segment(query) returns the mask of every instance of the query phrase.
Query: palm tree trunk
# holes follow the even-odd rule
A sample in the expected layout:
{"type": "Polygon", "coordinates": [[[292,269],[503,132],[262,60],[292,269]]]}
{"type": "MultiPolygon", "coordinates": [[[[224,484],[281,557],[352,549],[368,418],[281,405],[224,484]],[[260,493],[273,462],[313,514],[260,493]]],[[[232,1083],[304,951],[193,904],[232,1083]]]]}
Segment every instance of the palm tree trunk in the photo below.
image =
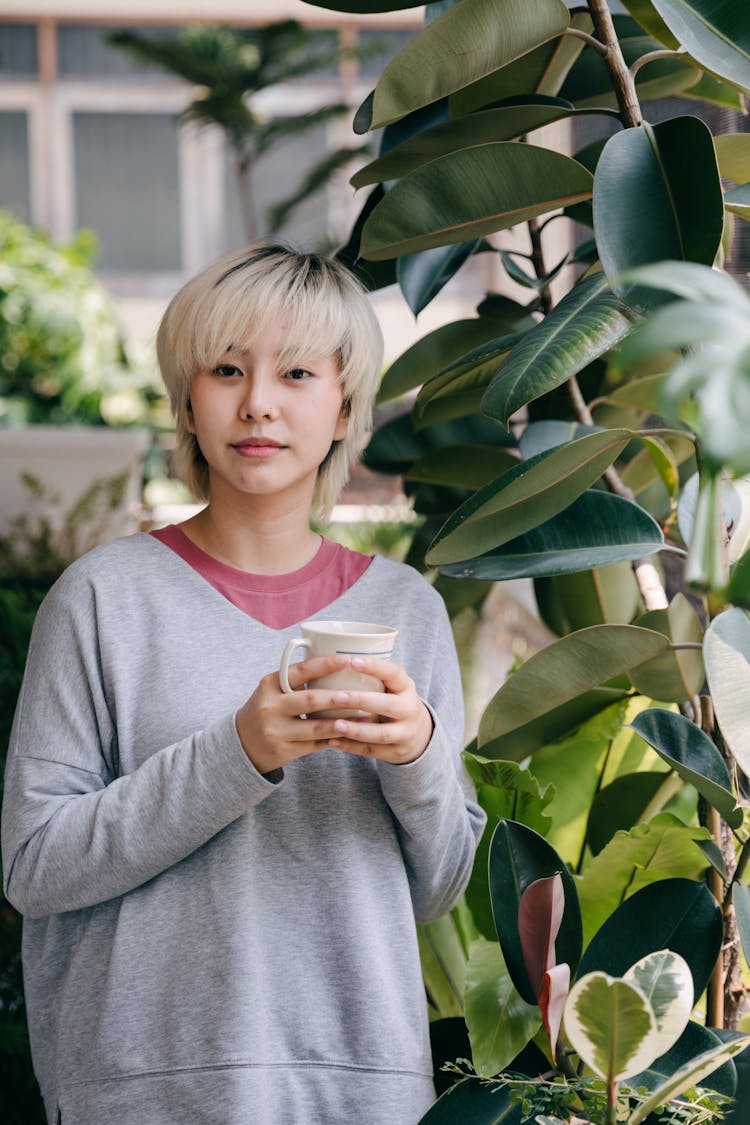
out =
{"type": "Polygon", "coordinates": [[[258,238],[259,233],[252,181],[252,154],[247,151],[242,151],[234,149],[234,162],[237,186],[240,204],[244,236],[248,244],[258,238]]]}

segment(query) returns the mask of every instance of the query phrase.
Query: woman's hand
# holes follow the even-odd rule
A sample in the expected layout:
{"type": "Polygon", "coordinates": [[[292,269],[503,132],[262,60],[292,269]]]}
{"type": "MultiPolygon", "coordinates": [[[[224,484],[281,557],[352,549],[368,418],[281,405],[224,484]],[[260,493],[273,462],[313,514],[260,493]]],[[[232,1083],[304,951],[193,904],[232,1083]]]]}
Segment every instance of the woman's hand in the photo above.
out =
{"type": "Polygon", "coordinates": [[[405,764],[416,760],[425,750],[432,736],[434,726],[432,716],[417,694],[414,683],[403,668],[394,662],[373,657],[352,657],[351,662],[353,667],[381,680],[385,686],[385,693],[352,691],[342,691],[333,693],[333,704],[339,708],[351,708],[372,714],[372,720],[358,718],[333,720],[334,734],[328,745],[348,752],[370,756],[394,764],[405,764]]]}
{"type": "Polygon", "coordinates": [[[334,736],[334,720],[330,718],[303,717],[332,707],[337,694],[330,689],[305,688],[305,684],[336,671],[349,664],[352,657],[343,654],[314,658],[289,665],[288,674],[292,692],[284,693],[281,689],[278,670],[262,678],[252,695],[236,714],[235,722],[245,753],[259,772],[265,774],[283,767],[286,763],[329,746],[334,736]]]}

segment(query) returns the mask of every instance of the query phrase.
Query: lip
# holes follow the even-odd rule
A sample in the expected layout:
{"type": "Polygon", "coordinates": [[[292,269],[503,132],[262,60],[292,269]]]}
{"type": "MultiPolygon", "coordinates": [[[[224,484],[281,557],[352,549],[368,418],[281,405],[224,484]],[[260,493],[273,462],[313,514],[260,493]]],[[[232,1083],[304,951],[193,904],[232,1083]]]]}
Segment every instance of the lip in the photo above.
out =
{"type": "Polygon", "coordinates": [[[273,456],[280,450],[286,448],[283,444],[267,437],[261,436],[256,436],[243,439],[235,443],[231,443],[231,447],[241,455],[250,458],[260,458],[273,456]]]}

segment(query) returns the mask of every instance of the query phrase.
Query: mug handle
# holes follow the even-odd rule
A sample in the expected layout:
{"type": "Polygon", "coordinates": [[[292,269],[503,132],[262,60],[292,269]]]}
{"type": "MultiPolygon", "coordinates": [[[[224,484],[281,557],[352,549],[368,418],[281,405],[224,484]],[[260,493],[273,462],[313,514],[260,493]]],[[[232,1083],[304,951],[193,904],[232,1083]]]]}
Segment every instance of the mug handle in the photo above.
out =
{"type": "Polygon", "coordinates": [[[279,673],[281,689],[285,693],[289,693],[293,691],[290,685],[288,677],[288,668],[292,655],[297,648],[303,648],[309,651],[310,647],[310,640],[299,637],[290,639],[286,645],[281,660],[279,673]]]}

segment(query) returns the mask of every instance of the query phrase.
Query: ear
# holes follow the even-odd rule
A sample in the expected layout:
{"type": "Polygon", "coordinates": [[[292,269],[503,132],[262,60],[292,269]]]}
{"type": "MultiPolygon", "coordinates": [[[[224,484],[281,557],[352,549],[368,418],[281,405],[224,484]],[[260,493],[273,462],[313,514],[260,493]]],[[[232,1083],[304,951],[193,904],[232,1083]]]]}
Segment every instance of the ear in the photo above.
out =
{"type": "Polygon", "coordinates": [[[341,408],[332,440],[339,441],[344,438],[348,430],[350,415],[350,403],[345,400],[341,408]]]}

